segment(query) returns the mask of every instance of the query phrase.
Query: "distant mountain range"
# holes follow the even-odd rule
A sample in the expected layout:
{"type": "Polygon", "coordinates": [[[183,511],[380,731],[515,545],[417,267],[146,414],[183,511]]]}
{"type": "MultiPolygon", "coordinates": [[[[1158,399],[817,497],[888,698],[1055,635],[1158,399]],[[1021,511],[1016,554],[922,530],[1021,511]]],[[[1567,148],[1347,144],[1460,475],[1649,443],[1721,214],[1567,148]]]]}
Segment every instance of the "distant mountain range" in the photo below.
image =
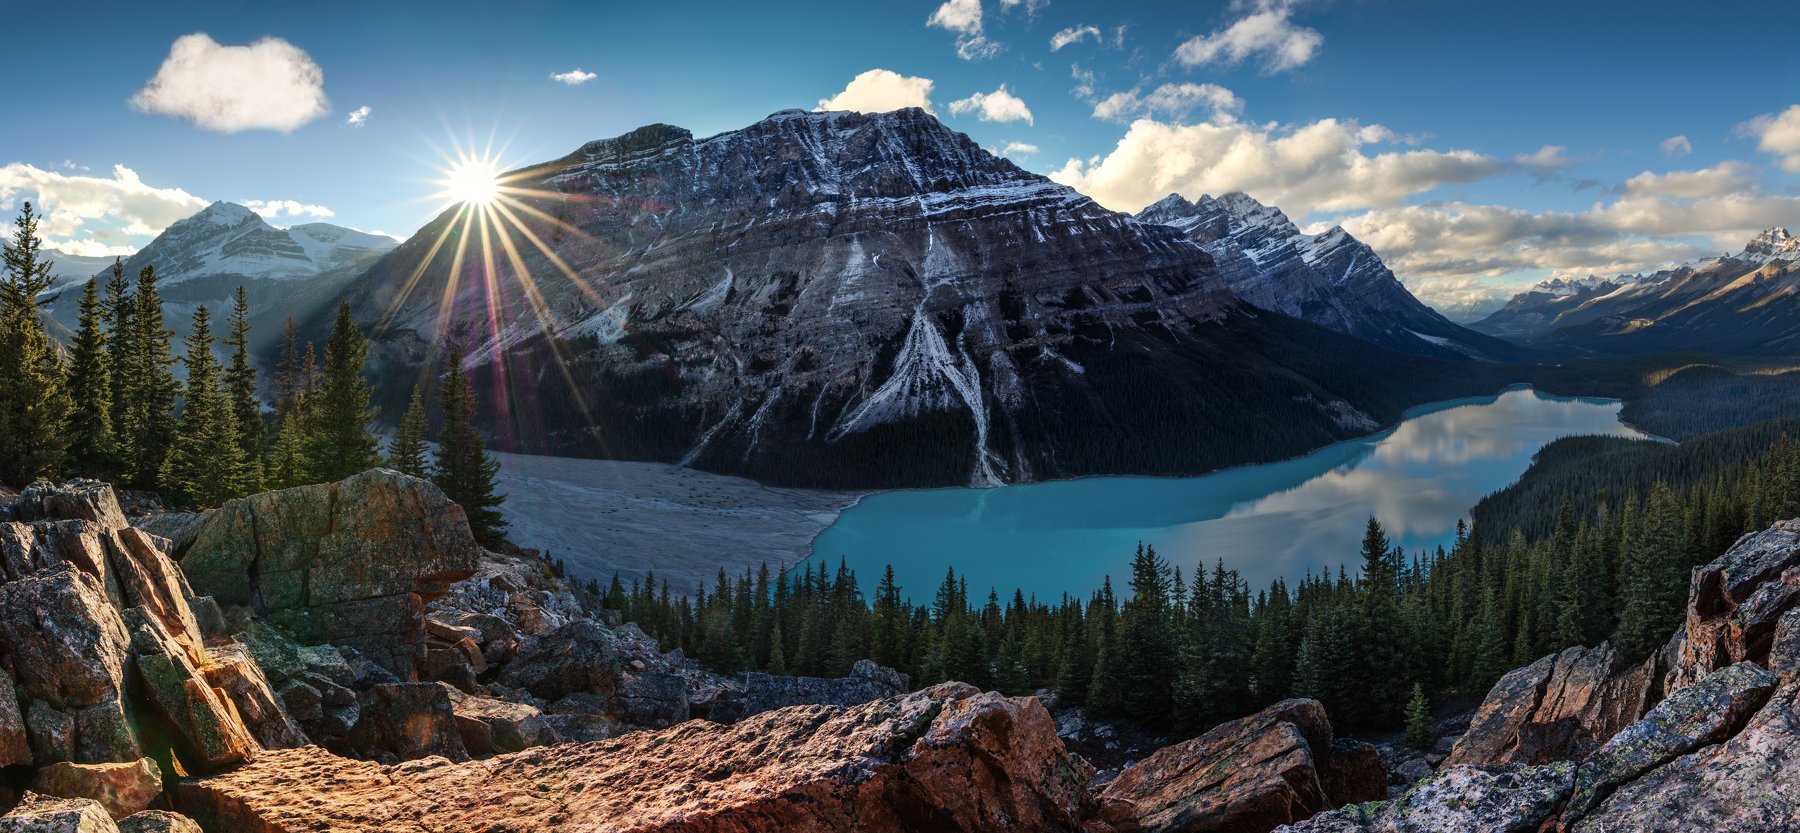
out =
{"type": "MultiPolygon", "coordinates": [[[[1150,222],[1119,213],[986,151],[920,109],[878,114],[784,111],[743,129],[701,139],[678,127],[657,124],[585,145],[566,157],[508,175],[522,204],[495,216],[520,258],[494,251],[492,280],[480,269],[479,238],[449,210],[342,289],[374,336],[382,400],[396,411],[446,331],[461,334],[482,390],[497,391],[492,424],[503,446],[535,452],[672,461],[776,482],[839,487],[988,484],[1098,473],[1186,473],[1289,454],[1373,429],[1419,401],[1492,389],[1500,379],[1479,361],[1512,348],[1450,324],[1409,297],[1369,250],[1340,231],[1308,239],[1276,212],[1235,196],[1221,219],[1205,220],[1194,206],[1165,203],[1150,222]],[[1287,313],[1366,335],[1404,353],[1291,316],[1287,313]]],[[[323,332],[325,303],[308,331],[323,332]]]]}
{"type": "Polygon", "coordinates": [[[1191,202],[1175,193],[1141,211],[1137,220],[1174,227],[1212,255],[1230,290],[1256,306],[1288,314],[1398,350],[1450,359],[1512,360],[1524,357],[1524,351],[1505,341],[1458,326],[1411,295],[1372,249],[1338,226],[1317,235],[1305,235],[1277,208],[1265,205],[1238,191],[1218,197],[1204,196],[1191,202]]]}
{"type": "MultiPolygon", "coordinates": [[[[145,265],[155,265],[169,326],[183,336],[187,333],[194,309],[205,304],[220,322],[228,312],[237,286],[244,286],[252,309],[252,341],[260,350],[278,341],[285,317],[309,318],[319,304],[330,303],[346,283],[399,241],[325,223],[312,223],[281,229],[271,226],[248,207],[217,201],[196,214],[170,226],[145,247],[124,260],[125,273],[134,280],[145,265]]],[[[71,329],[77,324],[79,287],[89,277],[98,275],[103,283],[110,277],[112,258],[81,260],[88,272],[79,279],[59,281],[61,289],[46,311],[59,323],[71,329]]]]}
{"type": "Polygon", "coordinates": [[[1547,281],[1513,297],[1501,310],[1470,326],[1476,330],[1540,348],[1615,354],[1686,350],[1733,355],[1789,355],[1800,352],[1800,241],[1783,228],[1771,228],[1755,236],[1737,254],[1726,254],[1652,274],[1547,281]]]}

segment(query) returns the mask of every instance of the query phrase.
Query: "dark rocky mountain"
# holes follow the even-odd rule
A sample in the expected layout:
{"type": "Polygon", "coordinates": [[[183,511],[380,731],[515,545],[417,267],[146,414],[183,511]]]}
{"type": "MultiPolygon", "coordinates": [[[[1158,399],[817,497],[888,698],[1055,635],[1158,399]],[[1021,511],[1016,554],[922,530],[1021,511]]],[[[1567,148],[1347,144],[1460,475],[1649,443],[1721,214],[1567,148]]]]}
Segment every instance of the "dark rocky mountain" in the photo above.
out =
{"type": "Polygon", "coordinates": [[[1502,309],[1471,327],[1535,346],[1597,353],[1624,354],[1684,350],[1733,355],[1793,355],[1800,350],[1800,241],[1783,228],[1770,228],[1750,240],[1741,251],[1649,274],[1544,283],[1514,298],[1502,309]]]}
{"type": "MultiPolygon", "coordinates": [[[[127,276],[134,279],[145,265],[155,266],[169,326],[184,336],[195,308],[204,305],[222,322],[237,287],[244,285],[252,308],[253,342],[262,347],[278,341],[285,317],[305,318],[321,304],[329,303],[352,277],[398,243],[392,239],[324,223],[310,223],[279,230],[247,207],[227,202],[216,202],[201,211],[170,226],[145,247],[123,261],[127,276]]],[[[76,327],[81,284],[89,275],[98,275],[103,283],[111,276],[111,258],[77,281],[63,281],[57,299],[45,308],[51,317],[68,329],[76,327]]]]}
{"type": "Polygon", "coordinates": [[[479,227],[448,211],[370,269],[344,293],[375,334],[386,403],[398,408],[443,331],[460,332],[486,390],[509,391],[493,423],[504,447],[556,454],[675,461],[775,482],[841,487],[986,484],[1105,472],[1185,473],[1288,454],[1372,429],[1416,401],[1489,389],[1500,381],[1377,346],[1243,303],[1211,257],[1170,227],[1139,222],[985,151],[916,108],[875,115],[786,111],[739,130],[701,139],[678,127],[652,125],[507,176],[513,198],[488,215],[518,256],[494,244],[482,255],[479,227]]]}
{"type": "Polygon", "coordinates": [[[1304,234],[1280,209],[1265,205],[1243,193],[1233,192],[1215,198],[1207,194],[1192,202],[1174,193],[1136,214],[1140,221],[1173,227],[1213,256],[1219,271],[1233,292],[1256,306],[1290,315],[1401,351],[1449,359],[1518,360],[1525,352],[1510,343],[1458,326],[1414,297],[1372,249],[1338,226],[1317,235],[1304,234]]]}

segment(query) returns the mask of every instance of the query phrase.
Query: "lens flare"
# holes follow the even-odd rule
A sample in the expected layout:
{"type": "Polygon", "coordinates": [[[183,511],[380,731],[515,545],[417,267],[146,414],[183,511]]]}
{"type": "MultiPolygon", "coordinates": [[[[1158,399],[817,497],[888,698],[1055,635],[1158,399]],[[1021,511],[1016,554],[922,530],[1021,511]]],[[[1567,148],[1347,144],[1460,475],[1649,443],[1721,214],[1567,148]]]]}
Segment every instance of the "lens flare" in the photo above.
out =
{"type": "Polygon", "coordinates": [[[482,207],[490,205],[501,193],[501,170],[496,160],[484,157],[464,156],[453,163],[444,171],[445,177],[438,182],[443,187],[439,196],[453,203],[482,207]]]}

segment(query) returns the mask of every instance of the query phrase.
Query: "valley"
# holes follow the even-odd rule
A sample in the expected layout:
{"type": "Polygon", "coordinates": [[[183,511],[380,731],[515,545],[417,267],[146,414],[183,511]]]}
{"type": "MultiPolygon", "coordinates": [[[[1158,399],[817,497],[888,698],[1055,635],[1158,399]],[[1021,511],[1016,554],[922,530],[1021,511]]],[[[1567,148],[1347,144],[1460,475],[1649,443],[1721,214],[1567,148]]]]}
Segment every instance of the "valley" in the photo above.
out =
{"type": "Polygon", "coordinates": [[[1716,833],[1800,833],[1800,236],[1800,106],[1782,86],[1796,62],[1780,48],[1691,60],[1693,33],[1791,17],[1789,8],[1534,4],[1171,3],[1003,0],[668,8],[647,4],[312,4],[303,15],[258,3],[172,9],[104,1],[7,9],[37,117],[13,120],[0,175],[0,476],[0,833],[1716,833]]]}

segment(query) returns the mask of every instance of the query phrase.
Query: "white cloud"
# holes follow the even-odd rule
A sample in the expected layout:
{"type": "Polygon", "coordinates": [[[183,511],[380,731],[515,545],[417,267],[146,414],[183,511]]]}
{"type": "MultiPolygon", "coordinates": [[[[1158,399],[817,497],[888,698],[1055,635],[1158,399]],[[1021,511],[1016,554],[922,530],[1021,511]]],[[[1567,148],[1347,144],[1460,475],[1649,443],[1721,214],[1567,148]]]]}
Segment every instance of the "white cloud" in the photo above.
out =
{"type": "Polygon", "coordinates": [[[1568,167],[1573,162],[1563,155],[1567,147],[1551,145],[1544,145],[1536,152],[1529,154],[1522,154],[1515,156],[1514,162],[1523,167],[1541,170],[1553,170],[1568,167]]]}
{"type": "Polygon", "coordinates": [[[1110,208],[1133,211],[1174,191],[1191,196],[1243,191],[1264,202],[1277,205],[1297,218],[1316,211],[1340,211],[1391,205],[1446,184],[1466,183],[1499,173],[1507,167],[1502,161],[1468,150],[1397,150],[1368,154],[1364,146],[1396,143],[1400,138],[1384,127],[1328,119],[1293,128],[1228,121],[1190,125],[1173,124],[1147,118],[1136,120],[1110,153],[1084,161],[1072,158],[1050,178],[1078,189],[1110,208]]]}
{"type": "Polygon", "coordinates": [[[1163,84],[1147,94],[1140,94],[1137,90],[1115,93],[1095,102],[1092,116],[1102,120],[1123,122],[1136,118],[1162,116],[1177,120],[1182,119],[1195,110],[1203,107],[1209,109],[1215,117],[1228,118],[1243,108],[1243,101],[1230,90],[1214,84],[1184,83],[1163,84]]]}
{"type": "Polygon", "coordinates": [[[204,208],[208,202],[179,188],[159,188],[143,183],[136,172],[120,164],[113,167],[111,177],[79,176],[44,170],[19,162],[0,167],[0,211],[12,212],[20,201],[32,201],[44,215],[40,232],[54,247],[72,254],[129,254],[171,224],[204,208]]]}
{"type": "Polygon", "coordinates": [[[1006,144],[1001,150],[999,155],[1008,157],[1034,155],[1040,151],[1039,147],[1033,144],[1017,141],[1013,141],[1006,144]]]}
{"type": "Polygon", "coordinates": [[[132,97],[132,103],[139,111],[185,119],[202,128],[227,133],[261,128],[289,133],[329,111],[329,104],[323,89],[323,72],[306,52],[282,39],[267,37],[245,46],[223,46],[202,32],[178,37],[156,74],[132,97]]]}
{"type": "Polygon", "coordinates": [[[1686,199],[1697,199],[1753,192],[1757,189],[1752,168],[1742,161],[1728,160],[1701,170],[1654,173],[1646,170],[1620,185],[1619,192],[1629,197],[1659,196],[1686,199]]]}
{"type": "Polygon", "coordinates": [[[906,76],[889,70],[876,68],[861,73],[851,80],[843,91],[819,101],[817,110],[851,110],[863,112],[884,112],[909,107],[918,107],[932,113],[930,97],[934,84],[931,79],[906,76]]]}
{"type": "Polygon", "coordinates": [[[1795,104],[1778,114],[1765,114],[1740,125],[1737,132],[1758,139],[1758,150],[1779,157],[1782,170],[1800,174],[1800,104],[1795,104]]]}
{"type": "Polygon", "coordinates": [[[1049,0],[1000,0],[1000,4],[1004,9],[1009,10],[1016,8],[1022,5],[1024,6],[1028,15],[1033,15],[1038,11],[1049,4],[1049,0]]]}
{"type": "Polygon", "coordinates": [[[1673,158],[1687,155],[1692,152],[1692,144],[1685,135],[1677,135],[1669,138],[1660,143],[1659,147],[1664,155],[1673,158]]]}
{"type": "Polygon", "coordinates": [[[1051,52],[1055,52],[1062,48],[1079,42],[1090,37],[1097,42],[1103,38],[1099,29],[1092,25],[1082,25],[1063,29],[1054,34],[1050,41],[1051,52]]]}
{"type": "Polygon", "coordinates": [[[271,222],[285,215],[292,219],[307,217],[321,219],[335,216],[335,212],[322,205],[301,203],[293,200],[281,200],[241,200],[240,203],[271,222]]]}
{"type": "Polygon", "coordinates": [[[581,85],[591,81],[598,77],[596,73],[586,71],[579,67],[568,71],[550,74],[550,79],[559,83],[571,86],[581,85]]]}
{"type": "Polygon", "coordinates": [[[982,122],[1007,122],[1022,121],[1028,124],[1034,124],[1033,115],[1024,101],[1008,91],[1003,83],[994,92],[988,93],[977,92],[967,98],[951,102],[949,106],[950,113],[957,115],[974,112],[982,122]]]}
{"type": "Polygon", "coordinates": [[[1660,176],[1652,186],[1641,176],[1632,180],[1640,184],[1620,188],[1626,195],[1579,212],[1534,212],[1503,206],[1451,202],[1378,209],[1342,220],[1344,227],[1376,250],[1412,286],[1417,281],[1443,281],[1535,271],[1560,276],[1610,275],[1648,271],[1739,248],[1763,227],[1800,222],[1800,197],[1765,194],[1753,187],[1728,194],[1697,185],[1687,176],[1706,172],[1677,172],[1660,176]]]}
{"type": "Polygon", "coordinates": [[[365,105],[357,108],[349,113],[345,124],[352,127],[360,127],[366,124],[372,112],[371,108],[365,105]]]}
{"type": "Polygon", "coordinates": [[[991,57],[1000,51],[1001,45],[988,39],[983,34],[983,15],[980,0],[946,0],[927,20],[927,26],[941,28],[956,34],[956,44],[958,56],[966,60],[977,60],[991,57]]]}
{"type": "Polygon", "coordinates": [[[1294,25],[1290,19],[1293,4],[1287,0],[1258,0],[1252,12],[1222,31],[1189,39],[1177,48],[1175,56],[1180,63],[1190,67],[1213,64],[1236,64],[1254,56],[1260,56],[1264,69],[1269,72],[1291,70],[1309,62],[1323,44],[1323,37],[1316,30],[1294,25]]]}

